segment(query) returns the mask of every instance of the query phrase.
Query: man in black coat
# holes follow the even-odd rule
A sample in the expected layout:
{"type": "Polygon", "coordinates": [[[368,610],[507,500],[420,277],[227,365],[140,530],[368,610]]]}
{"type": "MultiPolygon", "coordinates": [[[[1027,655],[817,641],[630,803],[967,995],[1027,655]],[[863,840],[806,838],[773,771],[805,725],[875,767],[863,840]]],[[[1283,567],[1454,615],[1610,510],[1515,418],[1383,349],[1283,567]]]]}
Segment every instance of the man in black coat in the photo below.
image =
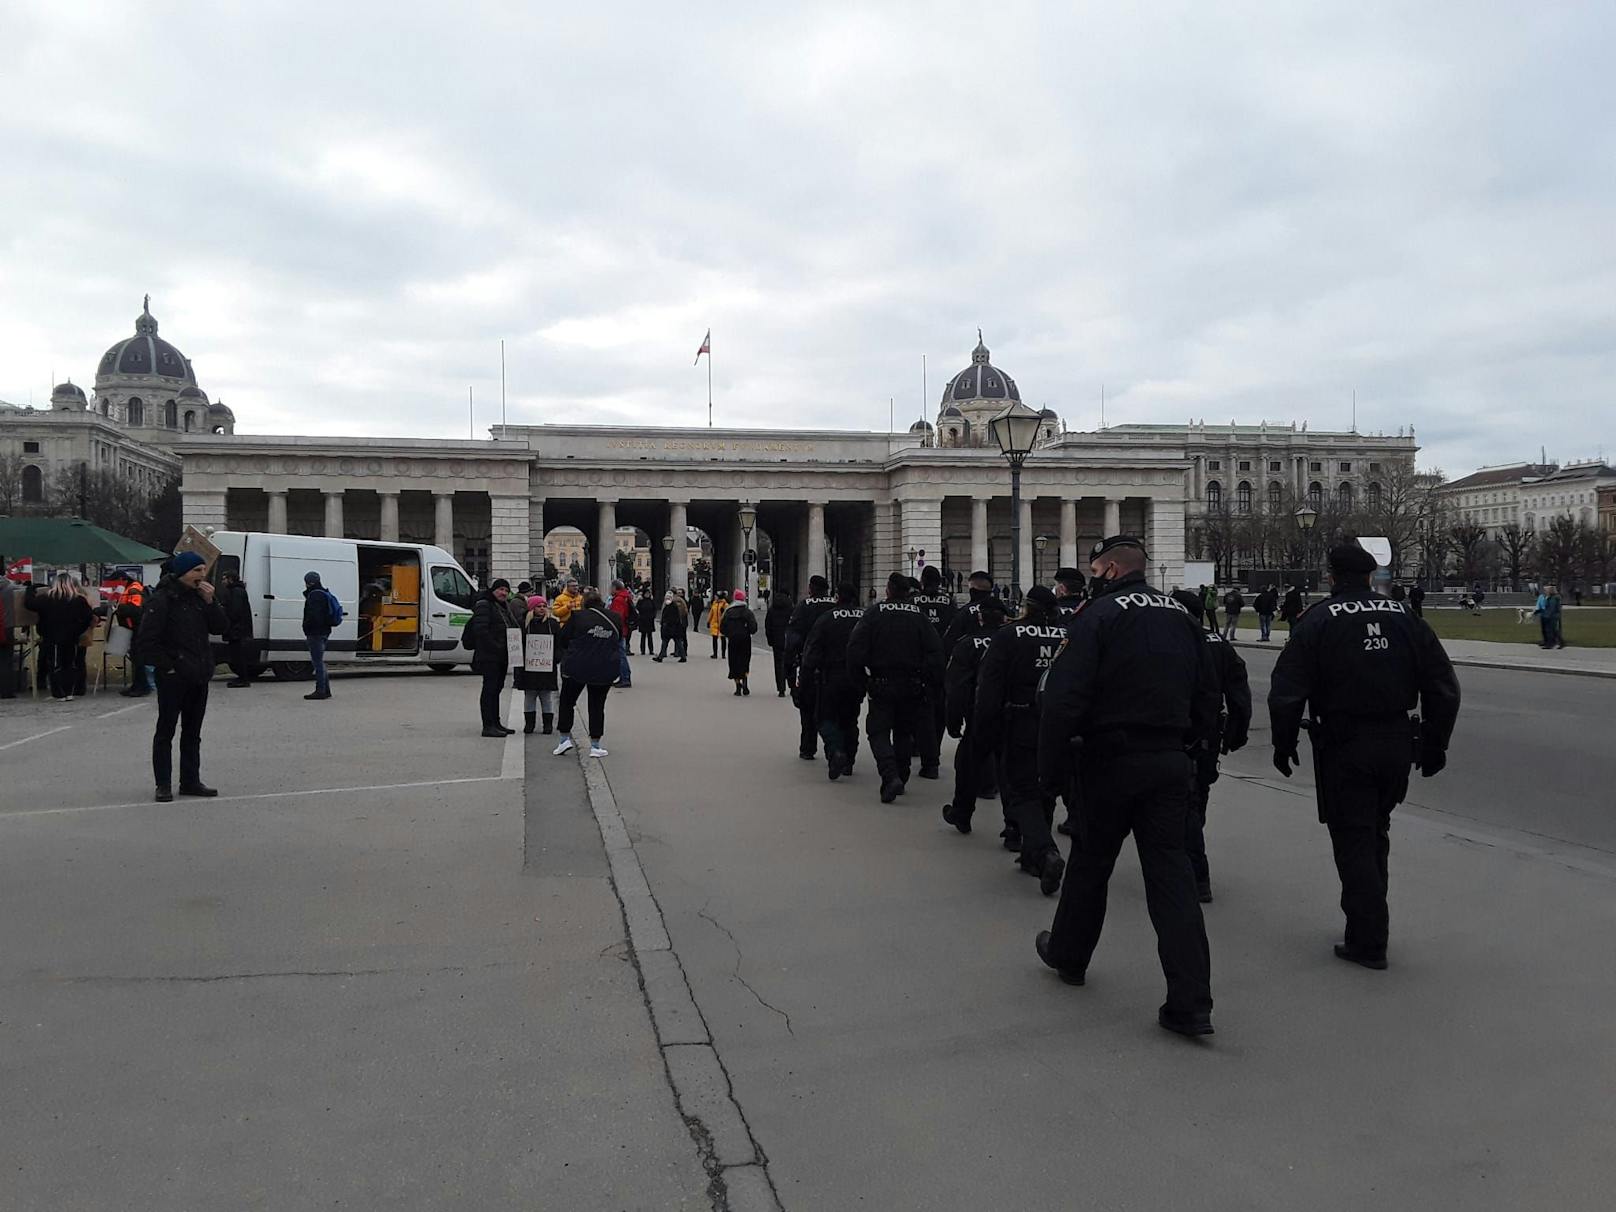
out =
{"type": "MultiPolygon", "coordinates": [[[[969,834],[977,800],[992,795],[995,783],[993,755],[982,750],[979,733],[974,724],[975,704],[979,667],[996,632],[1005,624],[1006,608],[999,599],[987,597],[978,605],[975,625],[961,636],[950,655],[945,673],[945,721],[948,734],[957,740],[954,758],[955,784],[952,801],[943,807],[943,819],[963,834],[969,834]]],[[[1007,812],[1001,836],[1008,842],[1014,830],[1007,812]]]]}
{"type": "MultiPolygon", "coordinates": [[[[937,631],[940,639],[948,633],[958,609],[953,594],[943,587],[941,569],[928,564],[922,570],[919,590],[912,594],[911,600],[918,605],[937,631]]],[[[939,753],[946,726],[944,693],[933,695],[933,725],[939,753]]],[[[937,765],[929,768],[922,766],[921,777],[933,779],[938,778],[940,773],[937,765]]],[[[945,664],[949,650],[944,648],[945,664]]]]}
{"type": "Polygon", "coordinates": [[[214,601],[214,588],[206,579],[205,560],[192,551],[174,556],[168,573],[146,598],[134,645],[135,661],[156,671],[158,711],[151,752],[157,802],[172,801],[172,749],[176,723],[180,730],[180,795],[215,797],[218,791],[200,781],[200,737],[214,665],[210,635],[223,635],[229,624],[222,608],[214,601]]]}
{"type": "Polygon", "coordinates": [[[474,601],[472,618],[467,626],[473,654],[471,668],[482,676],[482,688],[479,700],[483,737],[503,737],[516,731],[500,723],[499,702],[507,674],[511,667],[507,630],[520,630],[521,623],[509,606],[510,584],[501,577],[474,601]]]}
{"type": "Polygon", "coordinates": [[[942,637],[943,647],[946,654],[952,654],[960,638],[979,625],[980,606],[985,601],[994,597],[992,577],[985,571],[974,571],[967,577],[968,601],[965,606],[956,610],[942,637]]]}
{"type": "Polygon", "coordinates": [[[228,573],[224,575],[220,603],[229,624],[224,636],[228,646],[227,661],[234,675],[225,685],[231,688],[251,687],[256,664],[256,647],[253,636],[253,621],[250,600],[247,589],[240,577],[233,573],[228,573]]]}
{"type": "Polygon", "coordinates": [[[792,599],[789,594],[782,591],[771,593],[764,619],[764,628],[766,640],[771,652],[778,697],[784,697],[790,690],[790,680],[787,675],[787,663],[786,640],[788,625],[793,613],[792,599]]]}
{"type": "Polygon", "coordinates": [[[809,577],[808,595],[792,612],[785,632],[786,676],[793,701],[799,712],[799,758],[813,761],[817,753],[818,727],[817,683],[802,679],[799,667],[806,640],[818,618],[836,607],[836,600],[830,593],[829,580],[818,574],[809,577]]]}
{"type": "Polygon", "coordinates": [[[835,607],[819,615],[804,645],[799,672],[800,681],[815,688],[817,728],[824,743],[830,781],[852,774],[858,747],[858,721],[865,690],[863,682],[850,674],[846,657],[848,642],[865,611],[857,605],[857,588],[846,581],[837,587],[835,607]]]}
{"type": "Polygon", "coordinates": [[[866,735],[882,778],[880,797],[883,803],[892,803],[904,790],[910,774],[910,764],[917,751],[922,768],[937,769],[939,762],[932,724],[932,696],[941,693],[944,668],[939,635],[919,607],[912,603],[910,578],[894,572],[887,581],[887,599],[869,606],[848,641],[847,660],[849,676],[867,685],[869,701],[865,719],[866,735]]]}

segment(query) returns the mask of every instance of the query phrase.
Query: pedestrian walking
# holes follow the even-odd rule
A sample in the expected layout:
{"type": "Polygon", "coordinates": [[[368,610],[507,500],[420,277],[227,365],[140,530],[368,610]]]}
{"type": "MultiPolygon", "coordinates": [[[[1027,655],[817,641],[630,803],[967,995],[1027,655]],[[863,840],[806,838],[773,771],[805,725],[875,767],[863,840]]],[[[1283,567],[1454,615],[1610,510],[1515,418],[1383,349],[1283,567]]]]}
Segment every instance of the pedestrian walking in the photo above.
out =
{"type": "Polygon", "coordinates": [[[938,770],[939,759],[931,745],[931,695],[941,692],[943,669],[941,640],[918,606],[912,604],[910,579],[895,572],[888,578],[886,599],[869,607],[848,641],[847,661],[850,676],[866,685],[869,701],[865,719],[866,735],[881,777],[880,801],[891,804],[905,789],[917,749],[922,769],[938,770]]]}
{"type": "Polygon", "coordinates": [[[1393,582],[1390,587],[1389,594],[1392,600],[1402,602],[1406,600],[1407,594],[1404,586],[1399,582],[1393,582]]]}
{"type": "Polygon", "coordinates": [[[790,688],[787,667],[786,637],[788,625],[793,613],[793,604],[790,595],[784,591],[771,594],[764,619],[765,638],[771,652],[777,697],[785,697],[790,688]]]}
{"type": "Polygon", "coordinates": [[[635,605],[637,630],[639,634],[639,655],[648,655],[653,653],[655,646],[654,641],[659,612],[658,605],[649,586],[645,586],[635,605]]]}
{"type": "Polygon", "coordinates": [[[587,726],[591,744],[590,757],[602,758],[609,754],[604,744],[605,706],[608,694],[618,678],[621,649],[621,631],[597,590],[591,589],[584,593],[581,606],[572,613],[560,636],[563,652],[561,668],[561,686],[556,727],[562,738],[552,752],[559,757],[574,748],[572,734],[575,707],[581,695],[587,698],[587,726]]]}
{"type": "Polygon", "coordinates": [[[1202,585],[1199,590],[1203,602],[1204,624],[1207,630],[1218,631],[1219,627],[1217,618],[1218,600],[1217,592],[1214,585],[1210,587],[1202,585]]]}
{"type": "MultiPolygon", "coordinates": [[[[992,579],[986,571],[974,571],[967,577],[968,603],[958,610],[942,638],[944,652],[951,655],[960,638],[978,628],[980,609],[983,603],[989,600],[999,600],[995,594],[992,579]]],[[[1001,600],[1001,613],[1009,613],[1001,600]]]]}
{"type": "Polygon", "coordinates": [[[1423,605],[1426,595],[1426,590],[1422,585],[1416,584],[1410,591],[1408,597],[1408,603],[1415,617],[1423,619],[1423,605]]]}
{"type": "Polygon", "coordinates": [[[1090,569],[1099,583],[1051,666],[1045,684],[1038,751],[1039,775],[1050,794],[1075,774],[1081,785],[1081,809],[1069,867],[1051,929],[1034,940],[1039,957],[1071,984],[1082,984],[1105,919],[1108,883],[1123,842],[1133,832],[1168,992],[1157,1019],[1165,1029],[1192,1036],[1212,1033],[1209,949],[1185,841],[1192,767],[1185,748],[1208,740],[1216,726],[1218,694],[1208,646],[1186,608],[1145,581],[1147,553],[1137,537],[1116,534],[1094,546],[1090,569]]]}
{"type": "MultiPolygon", "coordinates": [[[[1306,608],[1305,596],[1299,584],[1290,586],[1281,604],[1280,613],[1281,621],[1285,622],[1289,628],[1294,629],[1297,621],[1302,615],[1306,608]]],[[[1287,634],[1287,643],[1290,641],[1287,634]]]]}
{"type": "Polygon", "coordinates": [[[1372,593],[1369,580],[1376,567],[1374,557],[1353,542],[1330,550],[1331,597],[1303,617],[1272,671],[1268,701],[1276,769],[1287,779],[1296,763],[1300,730],[1308,727],[1320,821],[1328,827],[1341,887],[1341,908],[1346,920],[1344,940],[1334,948],[1337,957],[1374,969],[1386,968],[1390,916],[1387,905],[1390,813],[1406,796],[1411,760],[1429,778],[1446,765],[1446,751],[1458,714],[1461,690],[1448,657],[1431,628],[1396,603],[1372,593]],[[1422,716],[1417,733],[1411,733],[1409,713],[1418,706],[1422,716]]]}
{"type": "Polygon", "coordinates": [[[982,751],[992,755],[1005,812],[1015,835],[1005,837],[1006,844],[1018,839],[1017,864],[1022,871],[1039,878],[1041,891],[1048,896],[1058,891],[1066,865],[1052,834],[1057,787],[1045,791],[1038,779],[1039,685],[1066,636],[1066,627],[1059,623],[1057,598],[1049,588],[1037,584],[1025,592],[1022,616],[996,632],[978,668],[973,720],[982,751]]]}
{"type": "MultiPolygon", "coordinates": [[[[1252,711],[1248,672],[1244,662],[1231,642],[1209,631],[1206,635],[1223,704],[1215,734],[1194,752],[1194,782],[1187,818],[1186,847],[1195,877],[1198,900],[1204,904],[1213,901],[1204,835],[1211,787],[1219,777],[1219,755],[1239,751],[1247,742],[1252,711]]],[[[1179,589],[1172,594],[1198,621],[1201,604],[1194,594],[1179,589]]]]}
{"type": "Polygon", "coordinates": [[[692,631],[699,632],[707,625],[707,603],[698,589],[694,594],[688,604],[689,622],[692,631]]]}
{"type": "Polygon", "coordinates": [[[509,581],[500,577],[474,599],[471,619],[466,626],[463,641],[472,651],[471,669],[483,677],[479,705],[483,736],[493,738],[509,735],[516,730],[502,724],[500,717],[500,700],[507,674],[511,669],[509,630],[521,630],[521,621],[511,603],[509,581]]]}
{"type": "Polygon", "coordinates": [[[1263,588],[1256,596],[1253,605],[1259,624],[1261,642],[1269,642],[1273,620],[1278,608],[1279,598],[1277,588],[1271,584],[1263,588]]]}
{"type": "Polygon", "coordinates": [[[720,624],[723,636],[727,641],[728,673],[735,686],[736,697],[750,694],[748,679],[752,647],[752,637],[758,630],[757,621],[746,601],[747,593],[737,588],[734,592],[732,605],[725,612],[720,624]]]}
{"type": "Polygon", "coordinates": [[[234,573],[225,573],[222,579],[223,583],[219,597],[228,625],[224,636],[227,646],[226,660],[234,675],[225,685],[230,688],[251,687],[256,668],[256,647],[253,635],[253,621],[249,593],[240,576],[234,573]]]}
{"type": "Polygon", "coordinates": [[[830,594],[830,585],[825,577],[816,574],[809,577],[808,595],[793,611],[787,623],[784,644],[786,655],[785,660],[788,688],[799,718],[798,752],[801,760],[812,761],[816,758],[820,734],[820,707],[816,697],[820,684],[803,681],[801,665],[807,639],[820,618],[837,607],[837,599],[830,594]]]}
{"type": "MultiPolygon", "coordinates": [[[[996,633],[1006,623],[1005,603],[988,595],[976,607],[973,616],[975,621],[958,639],[947,661],[944,690],[947,734],[956,739],[954,762],[955,783],[952,798],[943,808],[943,819],[963,834],[970,834],[977,801],[997,794],[994,755],[983,745],[983,735],[974,722],[979,667],[996,633]]],[[[1005,809],[1001,838],[1008,849],[1019,855],[1021,847],[1019,828],[1005,809]]]]}
{"type": "Polygon", "coordinates": [[[609,611],[618,621],[621,635],[618,687],[625,689],[632,688],[632,677],[629,659],[629,646],[635,623],[635,608],[632,594],[622,580],[614,580],[611,585],[611,597],[608,604],[609,611]]]}
{"type": "Polygon", "coordinates": [[[1222,636],[1226,641],[1233,641],[1236,637],[1239,617],[1245,606],[1245,599],[1237,587],[1233,587],[1223,596],[1223,604],[1225,612],[1225,623],[1222,636]]]}
{"type": "Polygon", "coordinates": [[[71,701],[75,696],[81,638],[90,633],[94,620],[93,611],[76,578],[65,572],[58,572],[47,590],[31,583],[24,592],[24,606],[37,616],[36,630],[39,654],[36,669],[36,685],[48,686],[53,700],[71,701]]]}
{"type": "Polygon", "coordinates": [[[863,682],[852,675],[848,667],[847,649],[852,633],[866,612],[857,603],[857,587],[847,581],[839,585],[832,608],[818,613],[808,633],[795,674],[794,694],[813,704],[818,734],[823,743],[830,781],[852,774],[858,749],[858,721],[864,694],[863,682]]]}
{"type": "Polygon", "coordinates": [[[331,633],[340,623],[343,617],[342,607],[337,597],[323,586],[319,573],[311,570],[305,573],[304,607],[302,625],[308,648],[315,681],[315,691],[304,696],[305,700],[319,701],[331,698],[325,656],[331,633]]]}
{"type": "MultiPolygon", "coordinates": [[[[922,611],[938,633],[940,641],[949,631],[958,608],[952,593],[943,588],[941,570],[933,565],[927,565],[922,570],[919,587],[910,598],[922,611]]],[[[940,753],[942,738],[946,730],[944,694],[940,685],[931,697],[933,712],[932,722],[935,744],[927,750],[940,753]]],[[[922,767],[921,776],[927,778],[938,778],[941,771],[936,766],[929,769],[922,767]]]]}
{"type": "Polygon", "coordinates": [[[728,605],[728,598],[726,592],[720,590],[715,592],[707,614],[707,628],[712,641],[711,659],[719,659],[720,655],[727,655],[727,639],[722,635],[720,624],[724,613],[728,605]]]}
{"type": "Polygon", "coordinates": [[[559,624],[565,625],[573,610],[582,608],[583,599],[578,580],[568,578],[561,592],[550,605],[550,612],[559,624]]]}
{"type": "MultiPolygon", "coordinates": [[[[513,689],[520,689],[524,695],[524,733],[533,734],[538,714],[542,712],[542,730],[545,735],[552,733],[555,716],[555,693],[559,684],[554,663],[549,671],[528,670],[525,664],[517,668],[513,677],[513,689]]],[[[551,636],[553,661],[559,659],[561,627],[550,614],[546,597],[535,594],[527,598],[529,612],[523,627],[524,637],[551,636]]]]}
{"type": "Polygon", "coordinates": [[[1562,602],[1556,586],[1552,584],[1545,584],[1537,599],[1534,614],[1539,618],[1542,637],[1541,648],[1546,649],[1565,648],[1562,630],[1563,607],[1562,602]]]}
{"type": "Polygon", "coordinates": [[[229,622],[214,596],[214,588],[206,579],[206,562],[196,552],[182,552],[171,559],[166,573],[146,599],[134,644],[135,661],[156,671],[157,716],[151,750],[156,802],[170,802],[173,798],[172,767],[174,733],[178,724],[180,764],[179,794],[212,798],[218,791],[202,782],[200,770],[202,728],[215,664],[210,635],[224,635],[229,622]]]}

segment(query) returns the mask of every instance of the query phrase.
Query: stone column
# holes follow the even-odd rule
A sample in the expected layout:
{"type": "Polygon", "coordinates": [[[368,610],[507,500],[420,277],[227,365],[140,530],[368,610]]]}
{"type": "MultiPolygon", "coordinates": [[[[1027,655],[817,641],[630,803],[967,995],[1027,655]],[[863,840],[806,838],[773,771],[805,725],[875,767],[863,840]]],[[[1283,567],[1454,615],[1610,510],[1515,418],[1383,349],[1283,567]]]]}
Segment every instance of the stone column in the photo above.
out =
{"type": "Polygon", "coordinates": [[[964,571],[968,574],[980,570],[989,570],[989,539],[988,520],[989,498],[983,497],[973,497],[971,503],[971,531],[970,568],[964,571]]]}
{"type": "Polygon", "coordinates": [[[874,505],[873,541],[870,546],[870,578],[866,583],[866,588],[874,588],[878,599],[884,596],[886,579],[892,572],[900,570],[905,561],[897,555],[900,544],[900,505],[895,501],[876,501],[874,505]]]}
{"type": "Polygon", "coordinates": [[[544,573],[545,549],[545,502],[543,497],[533,496],[529,498],[528,513],[528,573],[542,582],[544,573]]]}
{"type": "Polygon", "coordinates": [[[288,525],[287,511],[288,495],[286,490],[271,490],[267,493],[268,501],[268,514],[267,527],[269,532],[275,534],[286,534],[288,525]]]}
{"type": "Polygon", "coordinates": [[[908,550],[924,551],[924,565],[942,565],[942,497],[921,498],[909,497],[903,499],[899,540],[901,559],[894,567],[918,578],[922,565],[917,553],[917,563],[911,568],[908,561],[908,550]]]}
{"type": "Polygon", "coordinates": [[[669,568],[669,587],[686,590],[687,596],[689,590],[687,540],[687,503],[683,501],[669,501],[669,532],[675,540],[669,568]]]}
{"type": "Polygon", "coordinates": [[[454,556],[454,493],[452,489],[433,489],[435,515],[434,544],[454,556]]]}
{"type": "Polygon", "coordinates": [[[342,490],[321,489],[324,496],[325,518],[324,529],[326,537],[344,537],[344,516],[343,512],[344,494],[342,490]]]}
{"type": "Polygon", "coordinates": [[[399,542],[399,518],[400,496],[398,492],[383,492],[378,493],[380,506],[380,540],[386,542],[399,542]]]}
{"type": "Polygon", "coordinates": [[[1184,585],[1185,533],[1185,502],[1166,498],[1154,498],[1148,502],[1147,523],[1149,534],[1146,541],[1151,560],[1151,582],[1166,592],[1184,585]]]}
{"type": "MultiPolygon", "coordinates": [[[[826,539],[824,521],[824,503],[809,502],[807,513],[807,533],[806,540],[807,562],[807,576],[822,576],[826,576],[826,539]]],[[[806,593],[807,577],[801,581],[802,592],[806,593]]]]}
{"type": "Polygon", "coordinates": [[[1020,563],[1021,583],[1020,588],[1023,594],[1036,583],[1037,571],[1035,560],[1033,521],[1033,498],[1024,495],[1020,503],[1020,563]]]}
{"type": "Polygon", "coordinates": [[[1119,533],[1121,529],[1120,515],[1122,499],[1107,497],[1104,503],[1104,512],[1103,537],[1110,537],[1119,533]]]}
{"type": "Polygon", "coordinates": [[[529,519],[529,501],[526,495],[490,495],[490,571],[493,578],[503,577],[514,585],[528,577],[529,519]]]}
{"type": "Polygon", "coordinates": [[[1060,567],[1078,567],[1079,561],[1077,534],[1077,503],[1074,499],[1063,498],[1060,503],[1060,567]]]}
{"type": "Polygon", "coordinates": [[[596,539],[596,582],[603,595],[607,593],[615,574],[616,530],[617,526],[615,504],[615,499],[597,501],[598,513],[596,539]]]}

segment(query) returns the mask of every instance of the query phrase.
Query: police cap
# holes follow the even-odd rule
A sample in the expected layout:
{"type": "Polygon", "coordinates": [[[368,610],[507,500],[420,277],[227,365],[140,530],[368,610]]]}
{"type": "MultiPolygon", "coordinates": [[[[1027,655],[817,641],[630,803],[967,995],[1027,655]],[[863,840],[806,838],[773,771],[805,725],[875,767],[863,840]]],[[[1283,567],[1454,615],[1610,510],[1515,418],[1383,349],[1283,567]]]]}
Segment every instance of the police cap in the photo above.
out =
{"type": "Polygon", "coordinates": [[[1073,588],[1081,588],[1085,581],[1084,575],[1079,569],[1068,567],[1057,568],[1053,578],[1055,582],[1073,588]]]}
{"type": "Polygon", "coordinates": [[[1124,547],[1137,549],[1143,553],[1147,552],[1143,543],[1138,537],[1120,534],[1104,538],[1095,544],[1090,553],[1090,561],[1095,560],[1115,549],[1124,547]]]}
{"type": "Polygon", "coordinates": [[[1026,592],[1025,597],[1026,602],[1037,605],[1044,613],[1054,613],[1058,607],[1058,602],[1052,590],[1045,586],[1035,585],[1026,592]]]}
{"type": "Polygon", "coordinates": [[[972,582],[979,581],[991,584],[992,578],[990,574],[984,570],[978,570],[970,573],[967,579],[972,582]]]}
{"type": "Polygon", "coordinates": [[[1003,620],[1007,615],[1007,607],[1003,599],[996,597],[987,597],[977,607],[981,615],[994,617],[1003,620]]]}
{"type": "Polygon", "coordinates": [[[1355,542],[1339,544],[1329,550],[1328,563],[1331,572],[1338,575],[1367,576],[1373,573],[1377,567],[1376,559],[1355,542]]]}

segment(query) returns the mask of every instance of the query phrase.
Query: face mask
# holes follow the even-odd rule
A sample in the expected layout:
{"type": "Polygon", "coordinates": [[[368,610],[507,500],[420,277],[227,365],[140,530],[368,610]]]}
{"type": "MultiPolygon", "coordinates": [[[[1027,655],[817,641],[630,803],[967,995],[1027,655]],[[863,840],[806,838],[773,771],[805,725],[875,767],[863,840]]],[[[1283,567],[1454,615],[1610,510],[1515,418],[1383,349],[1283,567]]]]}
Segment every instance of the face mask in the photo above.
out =
{"type": "Polygon", "coordinates": [[[1110,578],[1098,576],[1090,577],[1089,586],[1089,595],[1091,598],[1103,593],[1109,582],[1110,578]]]}

